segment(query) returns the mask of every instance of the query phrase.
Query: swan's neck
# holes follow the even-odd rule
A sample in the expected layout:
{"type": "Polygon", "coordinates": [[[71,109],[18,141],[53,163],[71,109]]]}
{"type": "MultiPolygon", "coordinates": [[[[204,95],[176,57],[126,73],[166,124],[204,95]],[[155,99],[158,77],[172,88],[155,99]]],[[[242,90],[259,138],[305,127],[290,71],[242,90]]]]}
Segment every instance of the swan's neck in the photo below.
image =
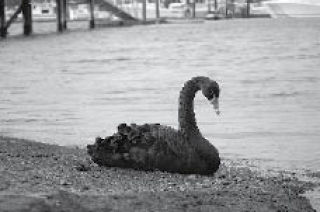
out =
{"type": "Polygon", "coordinates": [[[179,129],[183,134],[189,138],[197,137],[201,136],[201,134],[197,125],[194,110],[194,99],[197,91],[199,91],[204,80],[208,79],[204,77],[195,77],[185,83],[180,93],[179,102],[178,118],[179,124],[179,129]]]}

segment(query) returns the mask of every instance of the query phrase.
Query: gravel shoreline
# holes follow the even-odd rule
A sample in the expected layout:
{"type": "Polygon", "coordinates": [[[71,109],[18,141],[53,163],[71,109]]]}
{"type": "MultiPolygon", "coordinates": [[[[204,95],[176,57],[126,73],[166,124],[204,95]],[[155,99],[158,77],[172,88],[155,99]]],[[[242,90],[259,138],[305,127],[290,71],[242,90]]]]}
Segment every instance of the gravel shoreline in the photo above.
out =
{"type": "Polygon", "coordinates": [[[221,167],[215,175],[209,176],[173,174],[158,171],[148,172],[126,169],[99,167],[92,163],[85,149],[52,145],[25,140],[0,136],[0,211],[31,211],[35,212],[46,211],[187,211],[295,211],[299,212],[314,211],[308,199],[301,195],[306,191],[315,187],[312,183],[299,181],[294,174],[263,174],[237,162],[223,159],[221,167]]]}

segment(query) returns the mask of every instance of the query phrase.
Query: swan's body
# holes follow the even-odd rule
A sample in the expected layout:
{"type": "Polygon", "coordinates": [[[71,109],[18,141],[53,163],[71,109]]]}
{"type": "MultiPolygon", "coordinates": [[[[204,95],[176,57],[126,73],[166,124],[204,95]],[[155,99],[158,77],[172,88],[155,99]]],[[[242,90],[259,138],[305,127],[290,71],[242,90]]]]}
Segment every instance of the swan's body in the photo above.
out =
{"type": "Polygon", "coordinates": [[[214,103],[216,109],[218,108],[219,88],[218,84],[206,77],[195,77],[186,82],[180,93],[179,104],[179,131],[170,127],[157,124],[132,125],[120,124],[117,133],[104,139],[97,138],[95,145],[88,145],[88,152],[94,162],[102,166],[111,166],[140,169],[145,170],[153,170],[157,169],[163,171],[191,174],[210,174],[215,172],[219,168],[220,162],[219,154],[216,148],[207,140],[202,136],[197,126],[194,112],[193,103],[194,98],[197,91],[201,90],[205,97],[214,103]]]}

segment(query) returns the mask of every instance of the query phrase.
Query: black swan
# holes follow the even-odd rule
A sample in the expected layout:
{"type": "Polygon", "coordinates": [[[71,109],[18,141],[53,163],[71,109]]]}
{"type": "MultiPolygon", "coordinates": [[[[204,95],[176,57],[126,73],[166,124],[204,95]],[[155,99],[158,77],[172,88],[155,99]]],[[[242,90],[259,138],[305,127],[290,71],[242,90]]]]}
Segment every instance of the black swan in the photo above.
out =
{"type": "Polygon", "coordinates": [[[218,170],[220,163],[220,159],[218,151],[211,143],[202,136],[197,126],[194,111],[194,98],[197,91],[202,90],[203,95],[212,103],[217,114],[219,114],[219,95],[220,91],[218,83],[206,77],[199,76],[193,78],[185,83],[180,93],[178,118],[179,120],[179,131],[167,126],[163,126],[159,124],[148,124],[140,125],[132,124],[129,126],[121,123],[118,127],[118,132],[104,139],[97,137],[94,145],[87,145],[88,153],[94,162],[101,166],[131,168],[142,170],[158,170],[186,174],[212,174],[218,170]]]}

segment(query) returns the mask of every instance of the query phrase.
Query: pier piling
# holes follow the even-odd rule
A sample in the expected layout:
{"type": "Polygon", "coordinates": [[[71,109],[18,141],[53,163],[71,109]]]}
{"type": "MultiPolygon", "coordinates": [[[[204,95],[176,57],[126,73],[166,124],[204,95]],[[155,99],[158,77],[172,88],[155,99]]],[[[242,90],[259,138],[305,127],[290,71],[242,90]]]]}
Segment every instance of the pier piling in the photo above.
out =
{"type": "Polygon", "coordinates": [[[24,20],[24,35],[28,36],[29,35],[32,33],[32,9],[31,0],[22,0],[22,12],[24,20]]]}
{"type": "Polygon", "coordinates": [[[90,29],[96,28],[95,27],[95,23],[94,8],[94,0],[89,0],[90,16],[90,21],[89,25],[90,29]]]}
{"type": "Polygon", "coordinates": [[[155,0],[155,4],[156,8],[155,7],[156,11],[156,19],[158,20],[160,17],[159,2],[159,0],[155,0]]]}
{"type": "Polygon", "coordinates": [[[62,16],[62,4],[61,0],[56,0],[56,7],[57,23],[57,28],[58,32],[62,32],[63,31],[62,16]]]}
{"type": "Polygon", "coordinates": [[[142,0],[142,5],[143,3],[142,8],[142,18],[143,22],[146,22],[147,17],[145,16],[147,16],[146,12],[147,0],[142,0]]]}
{"type": "Polygon", "coordinates": [[[250,16],[250,0],[247,0],[247,18],[251,17],[250,16]]]}
{"type": "Polygon", "coordinates": [[[196,0],[193,0],[191,4],[192,4],[192,18],[195,18],[196,16],[196,0]]]}
{"type": "Polygon", "coordinates": [[[5,38],[7,34],[6,24],[6,20],[5,5],[5,0],[0,0],[0,37],[1,37],[5,38]]]}
{"type": "Polygon", "coordinates": [[[63,18],[62,23],[63,30],[66,30],[67,28],[67,5],[68,7],[67,2],[67,0],[62,0],[64,2],[62,2],[63,4],[62,6],[63,10],[62,9],[63,16],[62,14],[63,18]]]}
{"type": "Polygon", "coordinates": [[[225,3],[225,17],[228,17],[228,0],[226,0],[225,3]]]}

